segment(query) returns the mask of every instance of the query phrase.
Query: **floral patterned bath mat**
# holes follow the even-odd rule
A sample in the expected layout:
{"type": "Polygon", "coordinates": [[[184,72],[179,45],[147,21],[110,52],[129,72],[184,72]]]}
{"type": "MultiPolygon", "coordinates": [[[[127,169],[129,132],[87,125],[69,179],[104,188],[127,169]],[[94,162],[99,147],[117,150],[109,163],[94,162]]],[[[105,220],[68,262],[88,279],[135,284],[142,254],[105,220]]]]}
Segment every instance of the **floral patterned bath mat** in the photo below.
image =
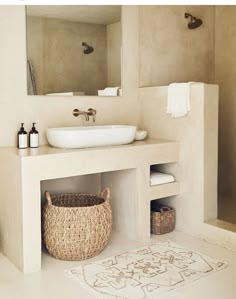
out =
{"type": "Polygon", "coordinates": [[[170,241],[165,241],[141,248],[108,258],[73,268],[70,270],[66,271],[66,276],[74,280],[91,292],[98,298],[107,299],[107,298],[138,299],[157,299],[161,294],[214,273],[226,267],[226,263],[211,258],[182,247],[170,241]]]}

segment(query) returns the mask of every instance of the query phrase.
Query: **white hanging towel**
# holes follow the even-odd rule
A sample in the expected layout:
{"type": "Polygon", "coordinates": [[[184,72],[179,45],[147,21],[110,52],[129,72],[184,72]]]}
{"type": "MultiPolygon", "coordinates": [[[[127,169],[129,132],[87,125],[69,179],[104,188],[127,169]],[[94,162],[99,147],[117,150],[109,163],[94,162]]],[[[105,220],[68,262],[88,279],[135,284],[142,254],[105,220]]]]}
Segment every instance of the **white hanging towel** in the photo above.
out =
{"type": "Polygon", "coordinates": [[[168,91],[167,108],[166,112],[170,114],[171,114],[171,116],[176,118],[185,116],[190,110],[190,86],[192,82],[187,82],[189,83],[173,83],[168,86],[168,91]]]}

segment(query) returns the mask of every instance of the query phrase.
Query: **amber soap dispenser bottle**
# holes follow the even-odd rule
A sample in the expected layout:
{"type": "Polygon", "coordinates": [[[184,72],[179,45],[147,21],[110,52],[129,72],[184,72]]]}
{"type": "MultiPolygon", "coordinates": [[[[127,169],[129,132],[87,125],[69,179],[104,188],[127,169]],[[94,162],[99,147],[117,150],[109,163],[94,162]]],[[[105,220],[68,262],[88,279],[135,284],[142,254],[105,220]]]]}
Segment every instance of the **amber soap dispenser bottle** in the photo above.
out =
{"type": "Polygon", "coordinates": [[[18,133],[18,147],[19,149],[23,149],[27,148],[28,144],[27,144],[28,142],[27,133],[24,128],[24,123],[21,123],[21,127],[18,133]]]}
{"type": "Polygon", "coordinates": [[[33,126],[30,132],[29,133],[29,147],[32,148],[38,148],[39,146],[39,134],[35,127],[35,124],[37,123],[33,123],[33,126]]]}

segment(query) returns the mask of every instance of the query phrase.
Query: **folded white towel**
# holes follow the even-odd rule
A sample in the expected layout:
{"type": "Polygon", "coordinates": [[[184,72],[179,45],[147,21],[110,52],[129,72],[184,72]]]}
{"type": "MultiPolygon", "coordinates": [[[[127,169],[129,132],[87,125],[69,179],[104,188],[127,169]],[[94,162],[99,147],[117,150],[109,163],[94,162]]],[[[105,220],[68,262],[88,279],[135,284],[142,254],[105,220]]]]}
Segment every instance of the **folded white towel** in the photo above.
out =
{"type": "Polygon", "coordinates": [[[108,87],[103,90],[98,90],[98,95],[101,96],[117,96],[118,94],[118,90],[119,92],[120,87],[108,87]]]}
{"type": "Polygon", "coordinates": [[[167,108],[166,112],[171,114],[173,118],[174,117],[181,117],[186,115],[190,109],[190,86],[193,82],[190,82],[186,83],[173,83],[168,86],[168,91],[167,108]]]}
{"type": "Polygon", "coordinates": [[[151,186],[156,185],[158,185],[168,183],[175,181],[174,177],[171,175],[158,172],[152,172],[151,170],[150,177],[150,184],[151,186]]]}
{"type": "Polygon", "coordinates": [[[68,95],[73,96],[73,92],[61,92],[57,93],[48,93],[45,95],[52,96],[67,96],[68,95]]]}
{"type": "Polygon", "coordinates": [[[118,91],[119,87],[108,87],[106,88],[105,89],[105,94],[108,95],[113,96],[117,96],[118,95],[118,91]]]}

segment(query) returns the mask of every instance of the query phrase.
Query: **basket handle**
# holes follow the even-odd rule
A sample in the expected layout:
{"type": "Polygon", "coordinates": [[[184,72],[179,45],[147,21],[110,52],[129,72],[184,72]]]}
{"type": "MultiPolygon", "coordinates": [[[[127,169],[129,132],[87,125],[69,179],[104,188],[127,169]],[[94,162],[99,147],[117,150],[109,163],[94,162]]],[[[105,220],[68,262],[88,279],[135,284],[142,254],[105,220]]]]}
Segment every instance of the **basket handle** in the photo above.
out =
{"type": "Polygon", "coordinates": [[[109,200],[111,196],[111,192],[109,187],[107,187],[101,192],[100,196],[104,198],[106,202],[108,200],[109,200]]]}
{"type": "Polygon", "coordinates": [[[171,211],[173,210],[169,207],[164,207],[160,208],[160,210],[161,214],[162,213],[166,211],[171,211]]]}
{"type": "Polygon", "coordinates": [[[48,205],[52,205],[52,202],[50,194],[47,190],[45,193],[45,194],[47,202],[48,205]]]}

